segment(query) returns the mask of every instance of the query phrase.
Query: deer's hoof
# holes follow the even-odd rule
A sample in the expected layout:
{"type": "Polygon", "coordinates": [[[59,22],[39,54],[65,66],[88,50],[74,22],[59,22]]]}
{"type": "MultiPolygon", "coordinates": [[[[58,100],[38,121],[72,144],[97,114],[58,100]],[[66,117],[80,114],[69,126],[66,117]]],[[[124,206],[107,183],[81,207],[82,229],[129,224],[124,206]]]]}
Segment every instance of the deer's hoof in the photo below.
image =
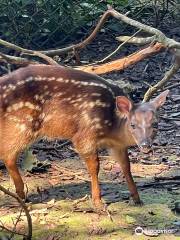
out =
{"type": "Polygon", "coordinates": [[[130,199],[128,204],[131,206],[143,206],[144,205],[143,201],[139,200],[141,199],[137,200],[130,199]]]}
{"type": "Polygon", "coordinates": [[[102,214],[103,215],[107,213],[107,205],[101,201],[97,202],[93,204],[94,208],[94,212],[99,213],[97,214],[102,214]]]}

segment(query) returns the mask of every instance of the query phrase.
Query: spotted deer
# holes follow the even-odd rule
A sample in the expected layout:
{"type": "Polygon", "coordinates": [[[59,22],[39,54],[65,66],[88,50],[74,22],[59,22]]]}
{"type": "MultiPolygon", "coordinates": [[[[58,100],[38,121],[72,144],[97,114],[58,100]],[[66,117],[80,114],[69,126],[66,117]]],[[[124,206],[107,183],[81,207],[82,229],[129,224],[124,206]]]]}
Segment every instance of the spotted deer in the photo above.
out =
{"type": "Polygon", "coordinates": [[[101,206],[101,197],[98,179],[99,165],[99,160],[97,152],[98,148],[102,146],[112,150],[113,155],[120,164],[126,179],[129,190],[135,203],[140,203],[140,198],[131,174],[127,148],[137,144],[143,152],[148,152],[151,146],[153,131],[153,123],[155,120],[155,114],[158,108],[164,104],[168,91],[163,92],[150,102],[135,104],[126,97],[118,86],[109,83],[104,79],[98,76],[70,68],[59,66],[38,65],[34,66],[32,65],[15,71],[0,78],[0,159],[2,159],[10,175],[14,182],[17,194],[22,198],[25,198],[24,189],[24,185],[18,169],[16,163],[19,153],[28,145],[37,139],[45,136],[51,139],[59,138],[70,139],[81,158],[85,160],[91,178],[92,196],[95,207],[101,206]]]}

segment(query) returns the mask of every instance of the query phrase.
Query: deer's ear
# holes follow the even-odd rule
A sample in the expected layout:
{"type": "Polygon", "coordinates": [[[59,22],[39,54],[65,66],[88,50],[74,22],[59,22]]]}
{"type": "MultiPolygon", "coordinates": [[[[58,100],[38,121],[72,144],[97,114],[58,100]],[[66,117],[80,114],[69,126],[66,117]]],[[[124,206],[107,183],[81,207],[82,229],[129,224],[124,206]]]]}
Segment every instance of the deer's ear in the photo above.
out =
{"type": "Polygon", "coordinates": [[[167,90],[165,91],[160,94],[155,98],[151,101],[149,102],[157,109],[159,108],[165,103],[167,95],[169,94],[169,90],[167,90]]]}
{"type": "Polygon", "coordinates": [[[129,114],[132,108],[132,104],[131,102],[127,97],[123,96],[117,96],[116,99],[116,106],[119,111],[124,114],[127,115],[129,114]]]}

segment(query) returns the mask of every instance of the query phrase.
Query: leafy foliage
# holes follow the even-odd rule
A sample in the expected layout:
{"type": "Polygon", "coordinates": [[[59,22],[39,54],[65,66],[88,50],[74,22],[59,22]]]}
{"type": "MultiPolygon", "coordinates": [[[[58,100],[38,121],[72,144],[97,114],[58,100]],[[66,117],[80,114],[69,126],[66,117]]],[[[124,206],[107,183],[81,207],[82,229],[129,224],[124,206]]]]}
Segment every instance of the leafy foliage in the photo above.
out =
{"type": "Polygon", "coordinates": [[[74,40],[83,37],[92,26],[94,22],[107,8],[107,4],[111,5],[122,12],[126,12],[131,10],[131,16],[135,16],[143,17],[149,14],[156,16],[157,20],[160,21],[171,5],[172,6],[177,0],[162,0],[158,1],[136,0],[85,0],[87,1],[81,0],[50,0],[52,1],[44,0],[1,0],[0,25],[0,33],[1,37],[7,40],[26,47],[41,48],[52,48],[57,46],[61,43],[74,40]]]}

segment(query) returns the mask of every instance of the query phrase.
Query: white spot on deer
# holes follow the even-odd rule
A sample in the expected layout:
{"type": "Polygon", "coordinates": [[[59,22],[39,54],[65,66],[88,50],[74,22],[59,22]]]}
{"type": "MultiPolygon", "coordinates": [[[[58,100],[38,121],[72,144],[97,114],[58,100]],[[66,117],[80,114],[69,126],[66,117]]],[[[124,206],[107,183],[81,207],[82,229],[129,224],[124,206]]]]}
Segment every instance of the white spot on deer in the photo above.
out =
{"type": "Polygon", "coordinates": [[[89,124],[92,123],[92,119],[91,118],[86,111],[83,111],[82,114],[83,120],[87,123],[89,124]]]}
{"type": "Polygon", "coordinates": [[[31,115],[27,115],[26,117],[27,121],[32,122],[33,121],[33,117],[31,115]]]}
{"type": "Polygon", "coordinates": [[[15,84],[18,85],[19,85],[19,86],[24,84],[26,82],[23,80],[21,81],[19,81],[15,84]]]}
{"type": "Polygon", "coordinates": [[[73,105],[74,107],[78,107],[79,105],[79,103],[74,103],[73,105]]]}
{"type": "Polygon", "coordinates": [[[91,96],[97,96],[98,97],[102,95],[99,93],[92,93],[91,96]]]}
{"type": "Polygon", "coordinates": [[[56,81],[59,82],[63,82],[65,80],[62,78],[57,78],[56,81]]]}
{"type": "Polygon", "coordinates": [[[6,98],[7,96],[8,95],[4,93],[2,96],[2,98],[6,98]]]}
{"type": "Polygon", "coordinates": [[[27,128],[25,124],[16,124],[16,127],[22,132],[26,130],[27,128]]]}
{"type": "Polygon", "coordinates": [[[42,119],[45,117],[45,113],[41,113],[39,117],[42,119]]]}
{"type": "Polygon", "coordinates": [[[43,90],[48,89],[48,85],[45,85],[43,88],[45,89],[43,90]]]}
{"type": "Polygon", "coordinates": [[[40,98],[40,96],[36,94],[35,96],[34,94],[34,99],[37,100],[41,99],[40,98]]]}
{"type": "Polygon", "coordinates": [[[45,95],[47,96],[50,95],[50,91],[45,91],[44,94],[45,95]]]}
{"type": "Polygon", "coordinates": [[[52,77],[48,78],[48,81],[54,81],[55,79],[55,77],[52,77]]]}
{"type": "Polygon", "coordinates": [[[18,122],[19,124],[20,120],[20,119],[14,116],[9,116],[8,119],[14,121],[14,122],[18,122]]]}
{"type": "Polygon", "coordinates": [[[55,97],[58,97],[63,95],[64,94],[65,94],[65,92],[63,93],[59,93],[55,94],[55,97]]]}
{"type": "Polygon", "coordinates": [[[37,106],[35,106],[35,110],[40,111],[41,111],[41,107],[37,106]]]}
{"type": "Polygon", "coordinates": [[[7,85],[7,88],[4,90],[7,92],[11,91],[16,89],[16,86],[11,84],[7,85]]]}
{"type": "Polygon", "coordinates": [[[45,99],[41,99],[40,101],[43,105],[44,104],[46,100],[45,99]]]}
{"type": "Polygon", "coordinates": [[[65,99],[68,101],[72,100],[72,98],[70,97],[65,99]]]}
{"type": "Polygon", "coordinates": [[[16,103],[12,105],[7,108],[7,112],[15,111],[23,107],[24,106],[23,102],[19,102],[21,103],[16,103]]]}
{"type": "Polygon", "coordinates": [[[26,79],[25,80],[26,83],[32,81],[33,79],[33,77],[31,76],[26,79]]]}
{"type": "Polygon", "coordinates": [[[102,129],[102,126],[101,125],[97,123],[96,125],[95,123],[95,128],[98,129],[102,129]]]}
{"type": "Polygon", "coordinates": [[[42,81],[44,79],[42,77],[38,75],[38,77],[37,75],[34,79],[37,81],[42,81]]]}
{"type": "Polygon", "coordinates": [[[80,103],[73,103],[73,106],[76,107],[80,107],[79,104],[80,103]]]}
{"type": "Polygon", "coordinates": [[[12,84],[9,84],[8,87],[9,89],[14,90],[16,89],[16,86],[12,84]]]}
{"type": "Polygon", "coordinates": [[[99,136],[103,136],[104,134],[104,132],[99,132],[99,136]]]}
{"type": "Polygon", "coordinates": [[[93,121],[96,122],[100,122],[102,120],[99,118],[94,118],[93,121]]]}
{"type": "Polygon", "coordinates": [[[88,104],[87,102],[87,107],[93,108],[96,104],[94,103],[96,102],[89,102],[88,104]]]}
{"type": "Polygon", "coordinates": [[[53,115],[48,115],[44,118],[44,122],[47,122],[53,118],[53,115]]]}

